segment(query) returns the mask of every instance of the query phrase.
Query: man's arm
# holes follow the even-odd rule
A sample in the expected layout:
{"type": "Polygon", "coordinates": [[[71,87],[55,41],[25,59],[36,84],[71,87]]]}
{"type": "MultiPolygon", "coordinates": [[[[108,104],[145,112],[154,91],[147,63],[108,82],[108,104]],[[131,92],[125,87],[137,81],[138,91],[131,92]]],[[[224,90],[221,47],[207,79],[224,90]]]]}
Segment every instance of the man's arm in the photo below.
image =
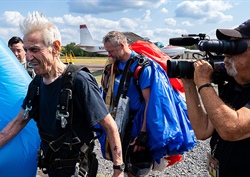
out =
{"type": "MultiPolygon", "coordinates": [[[[123,164],[122,151],[120,136],[118,130],[117,126],[114,120],[110,114],[108,114],[101,122],[100,120],[100,124],[104,129],[107,135],[109,141],[111,152],[112,152],[113,162],[114,165],[119,165],[123,164]]],[[[114,170],[114,175],[112,176],[123,176],[123,171],[119,170],[114,170]]]]}
{"type": "Polygon", "coordinates": [[[150,87],[148,87],[144,89],[143,88],[142,93],[145,103],[144,117],[141,131],[146,132],[146,113],[148,108],[148,104],[150,96],[150,87]]]}
{"type": "MultiPolygon", "coordinates": [[[[223,102],[212,87],[203,87],[200,91],[200,95],[209,120],[213,126],[219,134],[224,140],[233,141],[241,140],[250,137],[250,109],[246,107],[243,107],[237,110],[235,110],[223,102]]],[[[202,60],[195,62],[194,67],[195,67],[194,78],[195,83],[198,88],[202,85],[211,82],[211,78],[213,71],[212,67],[207,61],[202,60]]]]}
{"type": "Polygon", "coordinates": [[[4,129],[0,132],[0,148],[10,141],[13,138],[25,127],[28,122],[29,122],[30,118],[29,118],[25,120],[22,117],[24,111],[22,108],[19,113],[12,121],[8,123],[4,129]]]}
{"type": "Polygon", "coordinates": [[[224,103],[217,95],[212,87],[205,87],[207,88],[201,90],[200,94],[209,118],[214,127],[222,138],[225,140],[232,141],[236,141],[248,138],[250,137],[250,109],[246,107],[243,107],[237,110],[235,110],[224,103]]]}
{"type": "Polygon", "coordinates": [[[187,105],[188,115],[193,129],[198,140],[199,139],[204,140],[210,137],[212,134],[214,130],[214,128],[206,113],[204,110],[201,102],[197,92],[196,86],[193,80],[189,79],[182,79],[182,81],[184,85],[186,101],[187,105]]]}

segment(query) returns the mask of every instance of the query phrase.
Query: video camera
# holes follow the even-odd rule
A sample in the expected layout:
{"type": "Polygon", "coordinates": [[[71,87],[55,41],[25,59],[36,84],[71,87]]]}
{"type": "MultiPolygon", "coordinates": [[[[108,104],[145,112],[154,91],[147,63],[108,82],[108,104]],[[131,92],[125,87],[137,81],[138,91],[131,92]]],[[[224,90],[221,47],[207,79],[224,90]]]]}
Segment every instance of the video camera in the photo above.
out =
{"type": "Polygon", "coordinates": [[[242,53],[246,51],[248,46],[246,41],[242,40],[229,41],[225,40],[210,40],[209,37],[205,34],[199,33],[201,34],[192,34],[184,35],[180,38],[172,38],[168,41],[170,45],[181,46],[190,46],[195,45],[199,50],[204,52],[204,54],[198,53],[193,53],[194,60],[182,59],[173,59],[167,61],[167,71],[169,78],[193,78],[194,70],[194,64],[195,60],[199,57],[196,56],[201,56],[202,58],[210,63],[214,70],[212,78],[212,83],[218,84],[229,80],[231,77],[228,75],[224,66],[224,57],[222,54],[236,55],[242,53]]]}

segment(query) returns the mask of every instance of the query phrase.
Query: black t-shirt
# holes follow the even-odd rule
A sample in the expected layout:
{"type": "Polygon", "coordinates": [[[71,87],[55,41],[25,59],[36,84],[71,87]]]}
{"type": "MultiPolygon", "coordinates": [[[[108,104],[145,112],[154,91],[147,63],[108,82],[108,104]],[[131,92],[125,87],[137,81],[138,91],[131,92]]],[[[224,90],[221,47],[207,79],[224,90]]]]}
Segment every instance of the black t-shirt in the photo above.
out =
{"type": "MultiPolygon", "coordinates": [[[[73,91],[73,124],[72,122],[73,129],[76,134],[82,142],[81,144],[89,142],[93,137],[92,127],[106,117],[109,112],[100,94],[98,86],[94,77],[90,74],[81,70],[77,75],[76,78],[73,91]]],[[[56,112],[60,94],[62,80],[62,76],[49,85],[45,85],[41,80],[40,89],[39,102],[40,106],[39,109],[40,117],[37,123],[40,131],[54,137],[55,139],[59,137],[65,133],[65,128],[61,128],[61,120],[56,119],[56,112]]],[[[72,155],[77,152],[69,151],[65,148],[63,148],[53,155],[63,158],[72,155]]],[[[42,140],[41,145],[42,149],[46,152],[48,147],[48,143],[42,140]]],[[[26,97],[22,106],[24,108],[25,103],[28,97],[26,97]]]]}
{"type": "MultiPolygon", "coordinates": [[[[211,151],[215,150],[215,155],[214,153],[215,158],[219,161],[219,168],[220,172],[219,177],[248,177],[250,174],[249,170],[250,164],[249,160],[250,158],[250,138],[238,141],[225,141],[220,137],[216,131],[215,131],[210,141],[211,151]]],[[[250,84],[240,85],[233,81],[228,82],[222,89],[220,96],[225,103],[236,110],[240,109],[241,107],[245,107],[249,108],[250,102],[250,84]]]]}

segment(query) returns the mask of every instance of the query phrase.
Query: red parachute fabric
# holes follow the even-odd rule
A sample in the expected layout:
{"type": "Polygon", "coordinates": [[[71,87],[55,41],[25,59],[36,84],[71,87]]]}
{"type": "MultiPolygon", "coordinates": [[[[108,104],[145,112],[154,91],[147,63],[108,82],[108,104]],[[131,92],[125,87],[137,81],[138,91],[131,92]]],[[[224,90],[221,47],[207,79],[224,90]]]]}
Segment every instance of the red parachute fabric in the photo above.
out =
{"type": "MultiPolygon", "coordinates": [[[[154,44],[150,42],[146,41],[142,41],[138,40],[131,45],[131,48],[136,52],[140,54],[143,54],[148,57],[155,61],[163,67],[164,71],[168,72],[167,71],[167,60],[171,59],[168,55],[164,53],[154,44]]],[[[183,84],[181,80],[177,78],[169,78],[171,85],[177,90],[183,93],[184,93],[184,89],[183,84]]]]}

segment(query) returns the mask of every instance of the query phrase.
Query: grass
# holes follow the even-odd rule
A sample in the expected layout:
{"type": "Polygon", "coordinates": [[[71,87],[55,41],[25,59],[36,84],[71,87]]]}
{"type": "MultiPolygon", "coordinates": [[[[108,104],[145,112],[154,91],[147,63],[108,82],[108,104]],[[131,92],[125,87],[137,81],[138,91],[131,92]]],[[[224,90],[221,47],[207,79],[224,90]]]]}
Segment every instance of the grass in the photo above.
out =
{"type": "MultiPolygon", "coordinates": [[[[73,57],[71,60],[74,64],[78,65],[91,64],[102,64],[104,65],[107,59],[107,57],[73,57]]],[[[100,86],[101,80],[102,71],[97,71],[92,73],[93,75],[96,79],[99,86],[100,86]]],[[[66,60],[65,56],[62,56],[61,59],[64,62],[66,62],[66,60]]],[[[68,57],[67,62],[70,62],[70,58],[69,59],[68,57]]]]}
{"type": "MultiPolygon", "coordinates": [[[[67,61],[68,62],[70,62],[72,60],[73,63],[76,64],[84,64],[82,65],[87,64],[105,64],[105,63],[107,59],[107,57],[72,57],[71,60],[68,56],[67,61]]],[[[64,62],[66,62],[66,60],[65,56],[62,56],[61,59],[64,62]]]]}

